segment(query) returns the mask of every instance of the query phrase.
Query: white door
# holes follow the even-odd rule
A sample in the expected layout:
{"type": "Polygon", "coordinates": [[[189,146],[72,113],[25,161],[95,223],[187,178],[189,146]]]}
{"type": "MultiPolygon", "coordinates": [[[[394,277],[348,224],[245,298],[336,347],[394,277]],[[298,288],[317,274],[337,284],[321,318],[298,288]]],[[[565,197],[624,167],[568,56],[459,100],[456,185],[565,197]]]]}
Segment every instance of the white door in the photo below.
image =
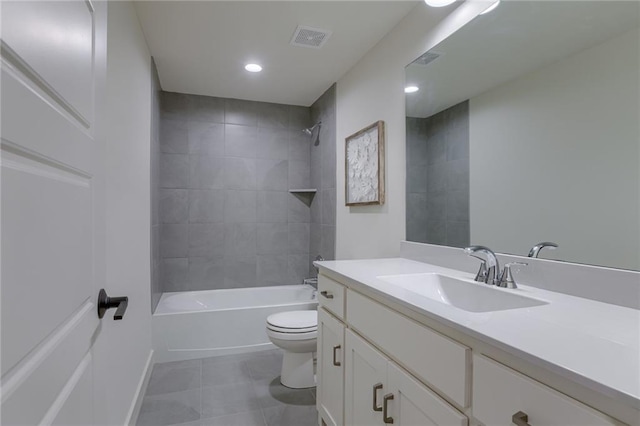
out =
{"type": "Polygon", "coordinates": [[[345,329],[344,325],[321,308],[318,312],[318,368],[317,409],[325,424],[332,426],[339,426],[343,425],[344,387],[344,339],[345,329]]]}
{"type": "Polygon", "coordinates": [[[345,424],[357,426],[372,426],[379,425],[384,426],[383,417],[383,396],[389,392],[387,383],[387,358],[362,339],[348,329],[345,334],[345,424]]]}
{"type": "Polygon", "coordinates": [[[468,418],[458,411],[428,388],[393,363],[389,361],[387,372],[388,376],[389,394],[393,395],[393,399],[387,401],[388,420],[399,426],[467,426],[468,418]]]}
{"type": "MultiPolygon", "coordinates": [[[[100,344],[100,324],[96,311],[98,289],[104,285],[104,246],[103,129],[106,59],[106,3],[88,1],[60,2],[2,1],[1,138],[1,245],[2,263],[1,324],[2,328],[1,347],[2,424],[45,424],[84,425],[101,423],[106,408],[96,389],[95,345],[100,344]]],[[[104,318],[111,320],[113,310],[104,318]]]]}

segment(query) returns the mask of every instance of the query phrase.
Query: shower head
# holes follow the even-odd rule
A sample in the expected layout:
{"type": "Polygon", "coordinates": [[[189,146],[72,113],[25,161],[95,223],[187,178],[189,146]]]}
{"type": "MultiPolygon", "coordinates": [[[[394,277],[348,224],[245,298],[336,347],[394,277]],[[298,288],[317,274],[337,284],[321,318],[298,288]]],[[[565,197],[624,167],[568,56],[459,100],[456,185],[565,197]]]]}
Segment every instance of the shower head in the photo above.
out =
{"type": "Polygon", "coordinates": [[[311,127],[303,129],[302,132],[305,134],[309,136],[313,136],[314,132],[316,129],[318,130],[314,145],[318,146],[319,142],[319,131],[322,123],[323,122],[319,121],[311,127]]]}
{"type": "Polygon", "coordinates": [[[323,122],[319,121],[311,127],[303,129],[302,132],[309,136],[311,136],[312,135],[314,130],[321,125],[321,123],[323,122]]]}

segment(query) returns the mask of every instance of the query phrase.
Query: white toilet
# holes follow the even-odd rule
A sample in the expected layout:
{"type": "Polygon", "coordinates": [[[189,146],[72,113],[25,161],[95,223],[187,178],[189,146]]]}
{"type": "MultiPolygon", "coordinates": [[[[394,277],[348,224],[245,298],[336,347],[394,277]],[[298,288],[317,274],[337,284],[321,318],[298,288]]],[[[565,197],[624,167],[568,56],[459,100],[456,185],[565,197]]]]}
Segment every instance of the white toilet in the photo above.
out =
{"type": "Polygon", "coordinates": [[[283,312],[271,315],[267,319],[267,333],[272,343],[284,350],[283,364],[281,371],[281,383],[285,386],[291,388],[307,388],[315,386],[314,365],[314,355],[317,343],[317,310],[306,310],[304,311],[295,311],[283,312]]]}

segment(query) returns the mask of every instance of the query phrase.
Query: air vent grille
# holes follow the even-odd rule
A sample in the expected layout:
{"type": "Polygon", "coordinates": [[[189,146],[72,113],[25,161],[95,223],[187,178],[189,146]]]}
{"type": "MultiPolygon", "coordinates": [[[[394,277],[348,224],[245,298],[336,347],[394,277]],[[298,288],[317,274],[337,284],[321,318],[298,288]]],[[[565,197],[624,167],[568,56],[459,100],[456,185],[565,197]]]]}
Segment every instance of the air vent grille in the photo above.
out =
{"type": "Polygon", "coordinates": [[[422,55],[413,62],[412,64],[424,66],[430,63],[435,60],[441,56],[441,53],[433,52],[426,52],[426,53],[422,55]]]}
{"type": "Polygon", "coordinates": [[[331,31],[304,26],[298,26],[295,31],[291,40],[290,45],[301,47],[316,48],[317,49],[323,46],[331,35],[331,31]]]}

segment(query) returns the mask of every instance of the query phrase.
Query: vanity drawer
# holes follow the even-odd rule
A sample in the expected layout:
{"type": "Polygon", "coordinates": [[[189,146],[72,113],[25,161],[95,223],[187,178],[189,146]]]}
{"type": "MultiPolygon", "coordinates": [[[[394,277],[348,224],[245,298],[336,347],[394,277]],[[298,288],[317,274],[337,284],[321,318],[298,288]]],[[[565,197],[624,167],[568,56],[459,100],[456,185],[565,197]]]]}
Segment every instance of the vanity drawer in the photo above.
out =
{"type": "Polygon", "coordinates": [[[587,426],[592,425],[617,425],[615,421],[583,404],[488,358],[478,355],[473,356],[473,414],[476,419],[486,425],[496,426],[518,424],[512,421],[512,417],[519,412],[526,413],[529,422],[522,423],[538,426],[565,425],[587,426]]]}
{"type": "Polygon", "coordinates": [[[417,377],[455,402],[461,407],[469,407],[470,375],[468,367],[471,359],[470,349],[402,315],[391,310],[376,302],[350,290],[347,290],[347,301],[348,323],[361,334],[367,338],[417,377]]]}
{"type": "Polygon", "coordinates": [[[318,275],[318,300],[320,305],[337,316],[340,319],[344,320],[345,301],[345,287],[341,284],[323,275],[318,275]]]}

